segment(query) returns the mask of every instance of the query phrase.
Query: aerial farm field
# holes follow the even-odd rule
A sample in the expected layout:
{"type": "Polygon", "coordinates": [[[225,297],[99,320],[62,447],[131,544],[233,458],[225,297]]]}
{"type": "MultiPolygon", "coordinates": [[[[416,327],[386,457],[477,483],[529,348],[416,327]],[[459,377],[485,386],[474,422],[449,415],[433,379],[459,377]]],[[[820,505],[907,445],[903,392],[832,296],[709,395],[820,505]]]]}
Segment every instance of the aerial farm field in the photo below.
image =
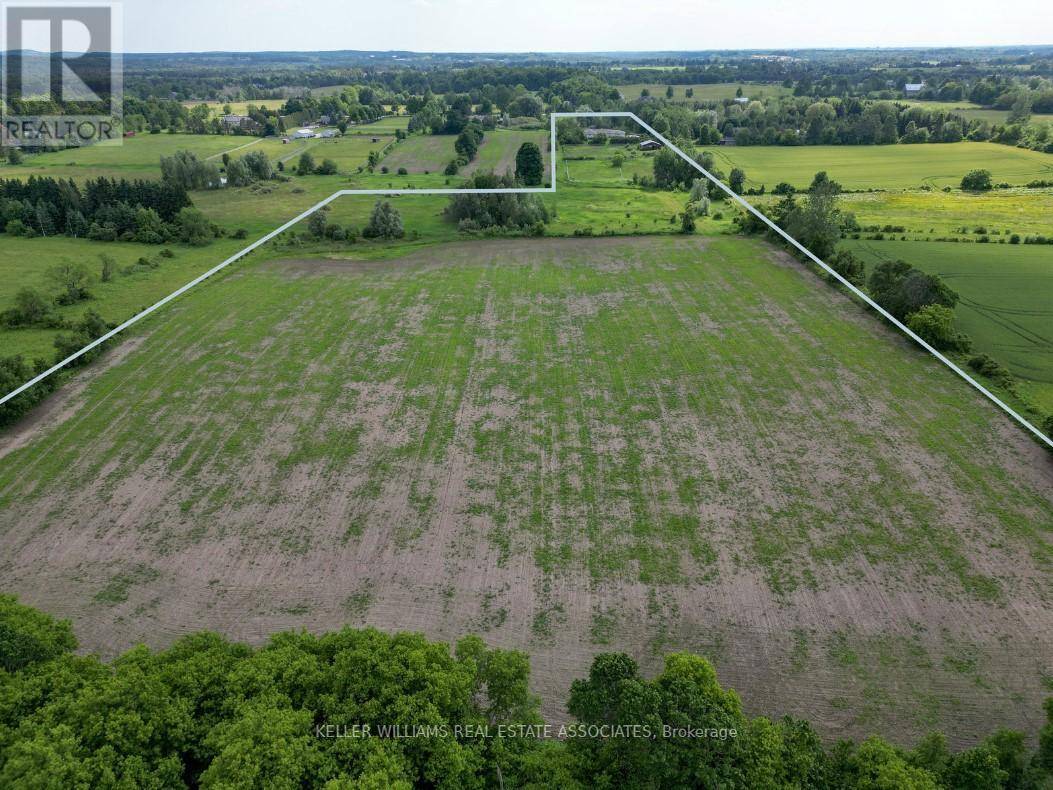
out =
{"type": "Polygon", "coordinates": [[[962,297],[955,311],[957,325],[972,338],[978,350],[987,352],[1007,366],[1038,405],[1053,413],[1053,247],[1046,245],[1014,245],[925,243],[884,240],[849,242],[849,246],[872,265],[885,260],[902,259],[927,272],[937,274],[962,297]]]}
{"type": "MultiPolygon", "coordinates": [[[[762,99],[766,97],[791,95],[793,91],[778,83],[711,83],[707,84],[682,85],[673,84],[673,101],[689,103],[697,101],[718,101],[735,98],[740,88],[742,95],[751,99],[762,99]],[[689,88],[694,92],[690,98],[685,94],[689,88]]],[[[640,83],[617,86],[618,91],[625,100],[638,99],[645,88],[651,96],[666,97],[669,85],[657,83],[640,83]]]]}
{"type": "Polygon", "coordinates": [[[1031,724],[1049,682],[1052,636],[1049,524],[1053,523],[1053,472],[1041,450],[970,390],[850,302],[762,242],[733,238],[521,239],[435,245],[380,263],[298,257],[284,249],[250,259],[141,325],[130,339],[1,440],[0,578],[30,603],[74,619],[87,648],[108,653],[140,640],[159,645],[203,626],[251,640],[280,628],[372,624],[452,638],[468,630],[532,653],[534,684],[555,719],[568,681],[612,643],[650,665],[667,651],[684,647],[712,657],[725,681],[742,688],[747,708],[809,715],[828,735],[888,731],[905,740],[939,724],[952,734],[1031,724]]]}
{"type": "Polygon", "coordinates": [[[0,178],[23,178],[33,175],[80,180],[99,177],[136,179],[141,178],[156,179],[160,177],[159,161],[162,156],[169,156],[180,150],[189,150],[202,159],[220,158],[225,151],[247,153],[254,146],[262,144],[260,138],[242,136],[165,134],[144,134],[122,140],[119,145],[104,145],[50,152],[27,157],[23,164],[15,166],[0,162],[0,178]]]}
{"type": "Polygon", "coordinates": [[[736,166],[746,171],[748,188],[766,185],[769,190],[780,182],[786,182],[800,189],[806,189],[817,171],[823,170],[849,190],[883,189],[916,189],[923,186],[936,188],[957,187],[965,173],[979,167],[988,168],[995,183],[1006,182],[1015,186],[1038,180],[1053,180],[1053,155],[991,143],[962,142],[946,144],[866,146],[776,146],[714,147],[709,149],[725,172],[736,166]]]}
{"type": "MultiPolygon", "coordinates": [[[[685,193],[640,188],[631,177],[651,174],[653,159],[629,146],[569,146],[557,160],[557,193],[544,195],[550,238],[494,241],[466,236],[442,216],[445,197],[397,196],[406,239],[338,245],[288,234],[154,316],[0,439],[0,581],[34,605],[74,619],[86,648],[110,654],[141,640],[160,647],[185,632],[208,628],[255,641],[280,628],[370,624],[451,639],[474,630],[496,645],[527,649],[547,716],[559,720],[569,678],[582,674],[594,654],[616,645],[651,666],[672,649],[707,654],[752,711],[809,716],[827,736],[887,732],[906,742],[936,726],[964,743],[998,723],[1033,729],[1053,675],[1050,576],[1053,472],[1043,451],[958,380],[842,295],[762,241],[731,237],[732,204],[715,202],[692,238],[677,235],[685,193]]],[[[135,138],[119,149],[48,154],[0,169],[0,176],[158,177],[157,158],[185,147],[212,158],[243,145],[285,162],[290,180],[192,194],[194,204],[229,234],[260,236],[340,189],[456,185],[472,170],[508,167],[527,138],[539,143],[548,165],[547,132],[490,131],[474,162],[456,177],[441,176],[455,138],[414,136],[396,144],[381,121],[336,140],[281,141],[164,135],[135,138]],[[301,151],[338,161],[337,176],[293,175],[301,151]],[[357,173],[371,150],[388,150],[376,173],[357,173]]],[[[1046,300],[1050,246],[853,241],[869,261],[897,256],[944,276],[964,297],[956,317],[980,348],[996,350],[1038,401],[1052,391],[1046,300]]],[[[753,184],[787,180],[803,188],[821,168],[850,188],[888,190],[954,183],[979,162],[1007,180],[1043,177],[1052,157],[1002,146],[718,149],[724,169],[735,156],[753,184]]],[[[911,240],[954,234],[988,216],[993,234],[1044,232],[1049,190],[1014,190],[973,197],[956,191],[850,193],[840,200],[864,224],[901,224],[911,240]]],[[[247,244],[228,235],[201,249],[172,244],[175,257],[92,289],[90,307],[121,321],[247,244]]],[[[0,310],[23,284],[45,288],[52,261],[156,258],[158,247],[57,238],[5,238],[0,251],[0,310]]],[[[56,330],[4,329],[0,338],[13,353],[48,356],[56,330]]],[[[329,219],[356,230],[365,226],[375,198],[345,197],[330,205],[329,219]]]]}
{"type": "MultiPolygon", "coordinates": [[[[413,135],[398,143],[382,161],[382,166],[387,167],[389,173],[395,173],[403,167],[410,174],[441,174],[448,163],[457,156],[454,146],[456,139],[455,135],[413,135]]],[[[535,142],[540,148],[547,167],[549,134],[544,131],[522,131],[494,130],[486,132],[475,159],[459,171],[461,176],[468,175],[478,170],[491,170],[501,175],[509,169],[514,173],[516,152],[523,143],[528,141],[535,142]]]]}

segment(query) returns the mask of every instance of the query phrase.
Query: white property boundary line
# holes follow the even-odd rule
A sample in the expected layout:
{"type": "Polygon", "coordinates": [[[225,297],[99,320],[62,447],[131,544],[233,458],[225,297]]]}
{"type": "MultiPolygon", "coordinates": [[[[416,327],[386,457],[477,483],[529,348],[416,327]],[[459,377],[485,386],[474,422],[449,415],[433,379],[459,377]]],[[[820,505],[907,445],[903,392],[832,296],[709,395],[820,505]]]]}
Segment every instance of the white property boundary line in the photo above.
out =
{"type": "Polygon", "coordinates": [[[217,265],[1,398],[0,406],[118,334],[184,293],[276,237],[312,214],[340,197],[354,195],[430,195],[556,193],[556,126],[558,118],[607,118],[616,117],[632,119],[652,136],[670,149],[735,201],[877,312],[984,396],[1043,443],[1053,450],[1053,441],[1027,420],[840,274],[815,255],[770,219],[634,113],[626,111],[606,112],[566,112],[550,114],[550,186],[538,188],[462,189],[380,189],[340,190],[217,265]]]}

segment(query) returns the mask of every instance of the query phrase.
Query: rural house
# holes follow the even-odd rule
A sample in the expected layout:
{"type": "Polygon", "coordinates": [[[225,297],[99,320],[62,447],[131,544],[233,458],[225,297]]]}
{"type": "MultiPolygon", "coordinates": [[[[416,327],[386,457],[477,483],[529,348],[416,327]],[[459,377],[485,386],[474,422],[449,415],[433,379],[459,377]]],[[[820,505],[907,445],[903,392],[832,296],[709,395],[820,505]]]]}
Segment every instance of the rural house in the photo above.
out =
{"type": "Polygon", "coordinates": [[[256,131],[260,128],[260,124],[250,117],[245,115],[231,114],[221,116],[220,121],[226,130],[240,129],[246,131],[256,131]]]}
{"type": "Polygon", "coordinates": [[[904,87],[904,95],[909,98],[910,97],[919,95],[925,86],[925,82],[919,83],[907,83],[904,87]]]}
{"type": "Polygon", "coordinates": [[[659,142],[649,139],[645,140],[639,144],[639,149],[645,151],[651,151],[660,149],[662,146],[659,142]]]}

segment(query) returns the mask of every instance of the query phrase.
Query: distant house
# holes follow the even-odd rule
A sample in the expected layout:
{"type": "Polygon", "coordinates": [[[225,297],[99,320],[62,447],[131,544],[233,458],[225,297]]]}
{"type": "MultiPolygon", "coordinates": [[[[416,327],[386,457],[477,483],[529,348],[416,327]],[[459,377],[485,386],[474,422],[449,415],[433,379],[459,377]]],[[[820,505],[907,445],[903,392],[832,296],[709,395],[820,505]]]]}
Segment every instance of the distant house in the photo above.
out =
{"type": "Polygon", "coordinates": [[[919,83],[909,83],[904,85],[904,95],[907,97],[915,96],[919,95],[925,86],[925,82],[919,83]]]}
{"type": "Polygon", "coordinates": [[[330,138],[335,138],[338,134],[337,130],[329,129],[323,131],[320,136],[327,139],[330,138]]]}
{"type": "Polygon", "coordinates": [[[314,138],[314,132],[309,129],[303,128],[298,130],[291,135],[291,139],[299,139],[314,138]]]}
{"type": "Polygon", "coordinates": [[[735,138],[731,136],[724,136],[718,141],[718,145],[725,146],[735,146],[736,144],[735,138]]]}
{"type": "Polygon", "coordinates": [[[662,147],[662,144],[656,141],[648,139],[643,141],[639,145],[639,149],[645,151],[651,151],[659,149],[662,147]]]}
{"type": "Polygon", "coordinates": [[[606,128],[600,128],[590,127],[583,130],[587,140],[592,140],[598,137],[605,137],[611,139],[621,139],[626,137],[626,132],[620,129],[606,128]]]}
{"type": "Polygon", "coordinates": [[[623,143],[633,140],[639,139],[640,135],[628,132],[622,129],[589,127],[583,130],[584,136],[588,142],[598,141],[604,139],[614,142],[623,143]]]}
{"type": "Polygon", "coordinates": [[[231,114],[221,116],[220,120],[223,126],[228,129],[241,129],[247,131],[255,131],[260,128],[260,124],[250,117],[243,115],[231,114]]]}
{"type": "Polygon", "coordinates": [[[319,119],[319,124],[324,125],[328,125],[332,122],[330,115],[322,115],[319,119]]]}

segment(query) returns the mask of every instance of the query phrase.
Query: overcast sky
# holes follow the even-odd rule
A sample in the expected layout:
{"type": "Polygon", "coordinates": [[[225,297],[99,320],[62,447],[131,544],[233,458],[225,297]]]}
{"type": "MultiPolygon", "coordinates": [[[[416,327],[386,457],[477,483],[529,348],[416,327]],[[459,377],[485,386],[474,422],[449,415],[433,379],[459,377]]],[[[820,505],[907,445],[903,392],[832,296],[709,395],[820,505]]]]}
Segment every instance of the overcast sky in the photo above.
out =
{"type": "Polygon", "coordinates": [[[650,2],[613,0],[224,0],[123,0],[126,52],[307,50],[530,51],[690,50],[723,48],[874,47],[1053,43],[1053,17],[1049,0],[1019,0],[1004,2],[890,0],[855,2],[840,0],[656,0],[650,2]]]}

